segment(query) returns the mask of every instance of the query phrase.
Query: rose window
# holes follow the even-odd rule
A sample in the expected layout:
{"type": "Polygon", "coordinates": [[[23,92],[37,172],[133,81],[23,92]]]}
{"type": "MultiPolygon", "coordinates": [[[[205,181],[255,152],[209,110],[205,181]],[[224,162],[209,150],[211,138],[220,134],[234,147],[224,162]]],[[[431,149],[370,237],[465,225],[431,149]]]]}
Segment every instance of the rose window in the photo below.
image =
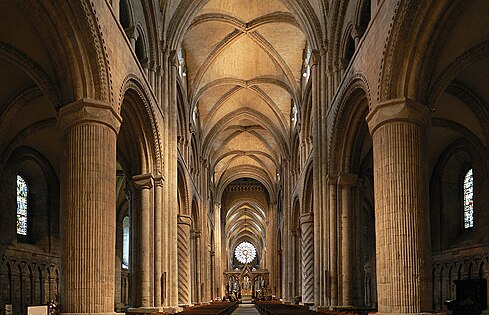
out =
{"type": "Polygon", "coordinates": [[[251,243],[247,242],[242,242],[236,247],[235,252],[235,256],[237,260],[241,263],[246,264],[244,263],[249,263],[255,259],[256,255],[256,250],[255,248],[251,243]]]}

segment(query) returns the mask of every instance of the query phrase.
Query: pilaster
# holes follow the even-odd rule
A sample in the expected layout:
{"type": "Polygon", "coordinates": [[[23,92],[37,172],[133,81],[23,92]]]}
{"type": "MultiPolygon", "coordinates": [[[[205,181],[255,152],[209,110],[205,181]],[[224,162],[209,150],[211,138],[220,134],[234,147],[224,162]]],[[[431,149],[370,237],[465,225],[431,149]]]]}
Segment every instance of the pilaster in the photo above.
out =
{"type": "Polygon", "coordinates": [[[339,302],[338,297],[339,284],[338,273],[338,242],[337,238],[338,234],[337,225],[338,224],[337,219],[337,176],[333,175],[328,175],[327,182],[328,182],[329,200],[329,205],[328,209],[329,215],[329,263],[330,267],[329,274],[329,305],[333,306],[337,306],[339,302]]]}
{"type": "Polygon", "coordinates": [[[160,175],[154,177],[154,282],[154,306],[163,306],[164,299],[162,290],[163,284],[163,268],[162,264],[163,258],[163,250],[162,245],[164,242],[163,237],[164,223],[162,220],[163,216],[162,212],[163,212],[162,202],[164,178],[160,175]]]}

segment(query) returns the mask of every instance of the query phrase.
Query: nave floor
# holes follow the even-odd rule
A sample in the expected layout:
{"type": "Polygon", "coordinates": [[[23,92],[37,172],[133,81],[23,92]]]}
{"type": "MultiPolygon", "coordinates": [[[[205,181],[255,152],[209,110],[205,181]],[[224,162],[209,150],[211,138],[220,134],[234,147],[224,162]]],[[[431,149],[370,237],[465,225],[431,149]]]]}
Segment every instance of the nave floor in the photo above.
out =
{"type": "Polygon", "coordinates": [[[253,304],[240,304],[239,306],[232,314],[246,315],[259,314],[259,313],[253,304]]]}

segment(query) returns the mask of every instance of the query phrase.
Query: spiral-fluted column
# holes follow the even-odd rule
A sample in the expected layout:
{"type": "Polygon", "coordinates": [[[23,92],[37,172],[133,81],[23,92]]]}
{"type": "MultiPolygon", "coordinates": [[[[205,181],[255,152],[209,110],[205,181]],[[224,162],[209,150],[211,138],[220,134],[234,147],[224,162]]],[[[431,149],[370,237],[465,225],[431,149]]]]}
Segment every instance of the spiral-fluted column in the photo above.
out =
{"type": "Polygon", "coordinates": [[[380,313],[415,313],[431,311],[432,301],[430,232],[428,198],[427,147],[427,133],[430,123],[429,109],[425,106],[410,100],[402,99],[380,104],[369,113],[367,120],[373,140],[375,191],[375,211],[377,266],[378,306],[380,313]]]}
{"type": "Polygon", "coordinates": [[[177,240],[178,256],[178,302],[180,306],[185,306],[191,304],[191,299],[190,256],[190,241],[191,219],[189,216],[183,215],[178,215],[178,236],[177,240]]]}
{"type": "Polygon", "coordinates": [[[114,312],[115,267],[114,267],[116,235],[116,137],[120,126],[121,118],[108,103],[84,99],[62,107],[58,115],[58,127],[61,135],[62,157],[60,182],[61,194],[61,263],[62,277],[61,294],[63,301],[61,308],[63,313],[101,314],[114,312]]]}
{"type": "Polygon", "coordinates": [[[301,230],[302,262],[302,300],[305,305],[314,305],[314,254],[314,221],[312,213],[306,213],[300,217],[301,230]]]}

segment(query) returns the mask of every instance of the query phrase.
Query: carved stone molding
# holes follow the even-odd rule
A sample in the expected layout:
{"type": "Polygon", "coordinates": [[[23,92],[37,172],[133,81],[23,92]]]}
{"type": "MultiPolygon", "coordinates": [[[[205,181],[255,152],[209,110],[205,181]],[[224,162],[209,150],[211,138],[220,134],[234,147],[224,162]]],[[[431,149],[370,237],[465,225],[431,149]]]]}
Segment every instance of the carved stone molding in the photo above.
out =
{"type": "Polygon", "coordinates": [[[105,102],[91,99],[80,99],[70,104],[63,106],[58,113],[58,128],[63,134],[69,129],[79,124],[92,122],[105,125],[112,129],[117,134],[119,130],[122,120],[120,116],[111,105],[105,102]]]}

